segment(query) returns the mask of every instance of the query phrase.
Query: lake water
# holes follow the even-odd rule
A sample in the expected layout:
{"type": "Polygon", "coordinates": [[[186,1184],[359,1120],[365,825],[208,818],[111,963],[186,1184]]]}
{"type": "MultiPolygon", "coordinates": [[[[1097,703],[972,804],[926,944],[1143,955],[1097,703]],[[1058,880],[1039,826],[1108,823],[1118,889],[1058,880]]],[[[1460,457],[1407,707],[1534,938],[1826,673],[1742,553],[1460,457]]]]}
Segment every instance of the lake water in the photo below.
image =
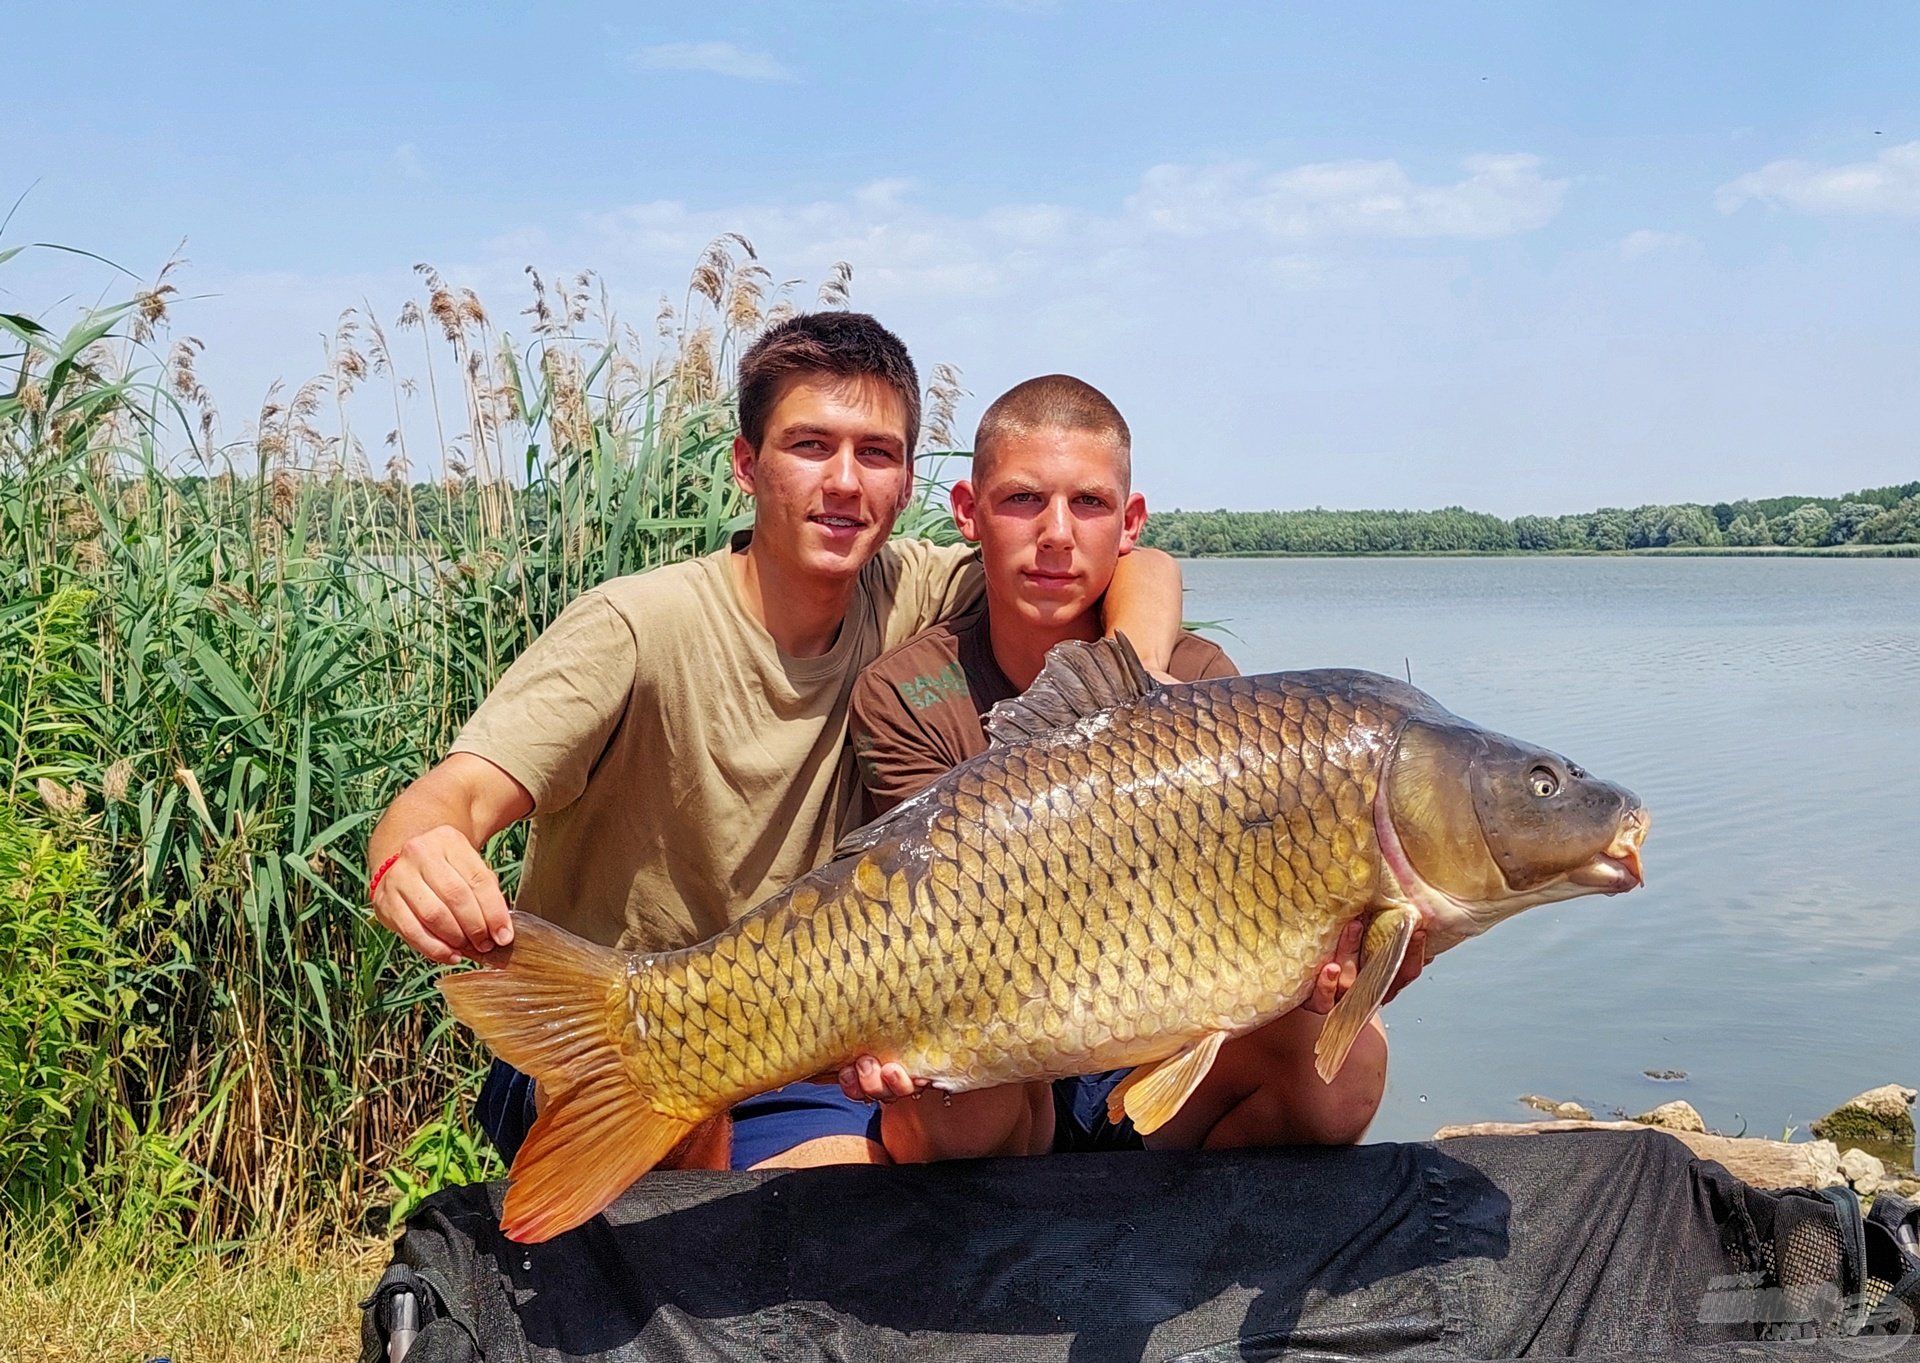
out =
{"type": "Polygon", "coordinates": [[[1602,1117],[1684,1097],[1718,1130],[1776,1137],[1869,1086],[1920,1081],[1915,1043],[1920,966],[1920,561],[1663,557],[1189,561],[1188,617],[1224,622],[1219,639],[1244,672],[1349,665],[1405,676],[1459,715],[1554,749],[1638,793],[1653,813],[1643,890],[1536,908],[1443,956],[1387,1010],[1392,1050],[1389,1091],[1371,1138],[1418,1140],[1446,1122],[1535,1117],[1515,1101],[1524,1092],[1580,1101],[1602,1117]],[[1645,1070],[1685,1070],[1683,1082],[1651,1081],[1645,1070]]]}

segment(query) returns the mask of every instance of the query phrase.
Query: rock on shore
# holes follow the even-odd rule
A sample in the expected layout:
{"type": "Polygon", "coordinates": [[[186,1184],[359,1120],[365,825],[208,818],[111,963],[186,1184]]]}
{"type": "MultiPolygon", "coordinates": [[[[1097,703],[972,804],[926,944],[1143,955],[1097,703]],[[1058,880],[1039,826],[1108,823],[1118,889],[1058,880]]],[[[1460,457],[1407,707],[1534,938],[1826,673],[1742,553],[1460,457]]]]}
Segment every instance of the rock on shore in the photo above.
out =
{"type": "Polygon", "coordinates": [[[1887,1084],[1857,1095],[1812,1124],[1812,1134],[1843,1144],[1878,1144],[1912,1147],[1915,1141],[1915,1127],[1912,1112],[1917,1090],[1902,1085],[1887,1084]]]}

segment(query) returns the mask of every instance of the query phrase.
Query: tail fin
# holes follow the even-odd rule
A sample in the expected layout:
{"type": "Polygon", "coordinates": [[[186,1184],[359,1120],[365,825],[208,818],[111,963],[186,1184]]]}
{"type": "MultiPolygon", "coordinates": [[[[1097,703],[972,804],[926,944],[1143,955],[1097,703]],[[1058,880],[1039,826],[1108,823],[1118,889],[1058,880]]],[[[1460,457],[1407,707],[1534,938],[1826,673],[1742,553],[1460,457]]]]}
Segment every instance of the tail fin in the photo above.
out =
{"type": "Polygon", "coordinates": [[[627,962],[619,953],[584,941],[540,919],[515,912],[513,944],[488,954],[485,968],[442,976],[438,983],[453,1013],[506,1061],[533,1077],[539,1086],[540,1114],[513,1164],[501,1225],[508,1238],[527,1243],[545,1240],[589,1220],[686,1137],[695,1124],[654,1110],[623,1064],[619,1020],[626,1015],[621,998],[627,962]]]}

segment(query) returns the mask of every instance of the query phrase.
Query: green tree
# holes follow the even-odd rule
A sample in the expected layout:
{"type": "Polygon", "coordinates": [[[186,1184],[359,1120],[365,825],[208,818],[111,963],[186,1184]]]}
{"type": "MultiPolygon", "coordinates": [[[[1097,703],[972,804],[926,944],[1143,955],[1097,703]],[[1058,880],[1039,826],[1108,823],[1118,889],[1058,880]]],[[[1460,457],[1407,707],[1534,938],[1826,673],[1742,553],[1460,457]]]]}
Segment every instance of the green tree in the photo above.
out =
{"type": "Polygon", "coordinates": [[[1775,538],[1780,543],[1797,547],[1815,547],[1827,542],[1827,535],[1833,520],[1831,513],[1819,505],[1809,502],[1796,507],[1778,519],[1775,528],[1775,538]]]}

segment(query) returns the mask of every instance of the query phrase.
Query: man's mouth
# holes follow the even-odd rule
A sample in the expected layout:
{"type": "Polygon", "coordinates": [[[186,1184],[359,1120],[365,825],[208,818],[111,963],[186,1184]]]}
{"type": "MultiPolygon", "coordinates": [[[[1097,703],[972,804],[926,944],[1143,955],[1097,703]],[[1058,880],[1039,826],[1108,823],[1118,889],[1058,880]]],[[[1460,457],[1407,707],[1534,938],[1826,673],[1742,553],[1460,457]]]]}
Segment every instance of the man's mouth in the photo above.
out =
{"type": "Polygon", "coordinates": [[[1079,579],[1077,574],[1062,572],[1050,572],[1037,570],[1023,570],[1022,577],[1030,585],[1043,590],[1057,590],[1069,588],[1079,579]]]}
{"type": "Polygon", "coordinates": [[[808,517],[811,522],[836,533],[854,533],[866,528],[868,523],[864,519],[827,514],[819,514],[808,517]]]}

